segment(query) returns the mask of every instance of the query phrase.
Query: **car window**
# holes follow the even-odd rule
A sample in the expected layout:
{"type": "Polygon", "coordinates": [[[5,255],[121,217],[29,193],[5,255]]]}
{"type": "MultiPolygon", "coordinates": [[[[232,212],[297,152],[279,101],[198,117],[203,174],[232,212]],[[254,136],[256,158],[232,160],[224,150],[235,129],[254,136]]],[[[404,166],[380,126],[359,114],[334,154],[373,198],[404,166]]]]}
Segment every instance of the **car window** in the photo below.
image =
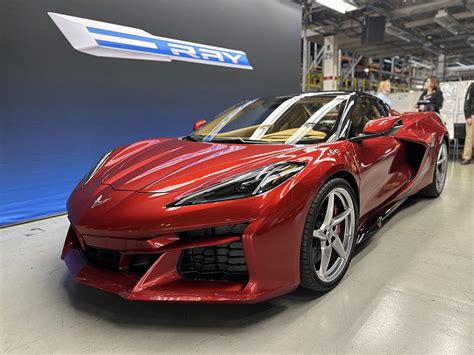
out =
{"type": "Polygon", "coordinates": [[[386,106],[382,101],[378,100],[376,103],[378,108],[381,113],[382,116],[380,117],[385,117],[389,115],[389,112],[386,106]]]}
{"type": "Polygon", "coordinates": [[[350,117],[351,121],[351,127],[349,137],[353,137],[358,135],[362,133],[365,123],[369,121],[369,118],[366,116],[368,103],[366,98],[358,98],[356,101],[350,117]]]}
{"type": "Polygon", "coordinates": [[[325,94],[306,94],[293,97],[262,98],[244,102],[235,106],[219,115],[216,119],[203,126],[192,134],[193,140],[214,141],[222,141],[226,140],[239,141],[247,141],[267,143],[275,142],[288,144],[324,142],[329,138],[334,131],[338,121],[341,116],[349,95],[325,94]]]}
{"type": "Polygon", "coordinates": [[[366,117],[370,120],[377,118],[379,118],[383,116],[383,114],[376,100],[370,99],[366,99],[367,101],[367,106],[366,117]]]}
{"type": "MultiPolygon", "coordinates": [[[[284,136],[288,138],[298,129],[309,120],[311,116],[328,103],[329,99],[314,98],[310,97],[299,102],[291,108],[277,121],[272,125],[266,133],[266,137],[284,136]]],[[[345,106],[341,103],[333,108],[323,115],[319,122],[312,127],[312,130],[316,132],[323,132],[325,137],[326,137],[335,125],[341,113],[341,109],[345,106]]]]}
{"type": "Polygon", "coordinates": [[[357,99],[357,100],[352,111],[351,116],[351,127],[349,137],[353,137],[359,135],[363,133],[363,129],[366,123],[373,119],[379,118],[385,116],[385,112],[376,100],[366,97],[361,97],[357,99]]]}

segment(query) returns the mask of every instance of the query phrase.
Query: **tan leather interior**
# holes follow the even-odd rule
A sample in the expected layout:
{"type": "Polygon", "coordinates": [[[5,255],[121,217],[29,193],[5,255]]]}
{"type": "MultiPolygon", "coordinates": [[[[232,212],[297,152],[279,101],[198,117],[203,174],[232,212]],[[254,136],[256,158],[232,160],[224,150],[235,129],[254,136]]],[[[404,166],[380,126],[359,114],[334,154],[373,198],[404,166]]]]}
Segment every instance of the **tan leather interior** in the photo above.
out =
{"type": "MultiPolygon", "coordinates": [[[[291,137],[299,128],[292,128],[285,130],[264,135],[260,140],[269,141],[285,141],[291,137]]],[[[250,137],[255,130],[259,125],[254,125],[240,129],[218,134],[215,136],[216,138],[223,137],[243,137],[244,139],[250,137]]],[[[307,138],[320,139],[322,140],[328,135],[324,132],[320,131],[312,130],[304,137],[307,138]]]]}
{"type": "MultiPolygon", "coordinates": [[[[298,129],[299,128],[291,128],[293,129],[288,129],[283,131],[272,133],[264,135],[261,139],[267,141],[285,141],[291,137],[298,129]]],[[[326,133],[319,131],[312,130],[304,136],[306,137],[304,138],[322,139],[321,140],[325,138],[326,137],[326,133]]]]}
{"type": "Polygon", "coordinates": [[[216,137],[242,137],[242,138],[246,137],[250,137],[254,131],[258,128],[259,125],[255,125],[247,127],[246,127],[239,129],[217,134],[216,137]]]}
{"type": "MultiPolygon", "coordinates": [[[[270,128],[270,132],[262,137],[261,140],[268,141],[287,141],[299,128],[303,124],[309,119],[314,112],[309,109],[305,104],[291,109],[286,113],[284,122],[277,122],[270,128]],[[277,132],[271,132],[277,130],[277,132]]],[[[247,138],[251,137],[259,125],[253,125],[251,126],[216,134],[215,138],[236,137],[247,138]]],[[[304,138],[308,138],[324,140],[328,134],[322,131],[312,130],[304,138]]],[[[329,112],[324,116],[324,121],[336,121],[338,116],[338,112],[329,112]]]]}

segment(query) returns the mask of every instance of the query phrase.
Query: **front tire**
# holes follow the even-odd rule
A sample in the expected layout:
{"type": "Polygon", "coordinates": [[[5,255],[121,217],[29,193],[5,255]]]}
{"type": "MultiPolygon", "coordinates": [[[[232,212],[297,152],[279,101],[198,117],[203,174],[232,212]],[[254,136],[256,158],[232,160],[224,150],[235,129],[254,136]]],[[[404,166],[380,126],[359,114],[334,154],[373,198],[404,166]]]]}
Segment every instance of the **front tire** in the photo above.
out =
{"type": "Polygon", "coordinates": [[[444,188],[447,172],[448,154],[447,143],[443,140],[439,150],[435,168],[434,170],[432,183],[419,192],[419,195],[430,198],[435,198],[439,196],[442,192],[444,188]]]}
{"type": "Polygon", "coordinates": [[[306,219],[302,239],[300,259],[300,272],[301,286],[315,291],[326,292],[335,287],[343,277],[349,266],[355,248],[358,226],[358,206],[354,191],[349,183],[341,178],[336,178],[325,183],[313,200],[306,219]]]}

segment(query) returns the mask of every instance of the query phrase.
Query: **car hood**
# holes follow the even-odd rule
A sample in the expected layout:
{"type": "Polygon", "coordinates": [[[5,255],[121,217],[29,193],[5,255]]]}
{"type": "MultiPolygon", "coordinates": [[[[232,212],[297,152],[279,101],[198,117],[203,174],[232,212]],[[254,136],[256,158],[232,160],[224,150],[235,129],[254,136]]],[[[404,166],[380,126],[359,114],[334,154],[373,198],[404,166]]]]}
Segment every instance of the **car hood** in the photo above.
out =
{"type": "Polygon", "coordinates": [[[113,154],[103,169],[103,173],[101,177],[103,184],[111,185],[114,189],[119,190],[149,192],[168,192],[193,189],[213,184],[240,173],[279,161],[291,160],[296,158],[295,152],[297,148],[293,146],[270,144],[233,144],[196,142],[179,139],[157,140],[143,141],[122,149],[113,154]]]}

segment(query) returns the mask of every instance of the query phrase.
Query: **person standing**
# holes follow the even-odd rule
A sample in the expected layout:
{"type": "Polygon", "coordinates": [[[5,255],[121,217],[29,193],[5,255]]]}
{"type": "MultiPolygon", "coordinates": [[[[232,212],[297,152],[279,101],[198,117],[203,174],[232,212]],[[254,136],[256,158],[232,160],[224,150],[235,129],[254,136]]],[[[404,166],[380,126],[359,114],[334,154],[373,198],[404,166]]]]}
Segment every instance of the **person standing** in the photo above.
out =
{"type": "Polygon", "coordinates": [[[392,108],[392,102],[389,96],[389,94],[391,91],[391,84],[390,80],[384,80],[379,83],[379,85],[376,96],[383,101],[392,108]]]}
{"type": "Polygon", "coordinates": [[[464,105],[464,112],[466,120],[466,133],[464,145],[463,158],[461,164],[464,165],[470,164],[472,156],[472,150],[474,143],[473,137],[474,135],[473,123],[474,107],[474,83],[471,83],[468,88],[465,98],[464,105]]]}
{"type": "Polygon", "coordinates": [[[427,78],[424,84],[424,90],[420,96],[416,106],[419,112],[429,112],[431,111],[439,113],[444,101],[443,95],[440,89],[439,81],[437,77],[431,76],[427,78]]]}

